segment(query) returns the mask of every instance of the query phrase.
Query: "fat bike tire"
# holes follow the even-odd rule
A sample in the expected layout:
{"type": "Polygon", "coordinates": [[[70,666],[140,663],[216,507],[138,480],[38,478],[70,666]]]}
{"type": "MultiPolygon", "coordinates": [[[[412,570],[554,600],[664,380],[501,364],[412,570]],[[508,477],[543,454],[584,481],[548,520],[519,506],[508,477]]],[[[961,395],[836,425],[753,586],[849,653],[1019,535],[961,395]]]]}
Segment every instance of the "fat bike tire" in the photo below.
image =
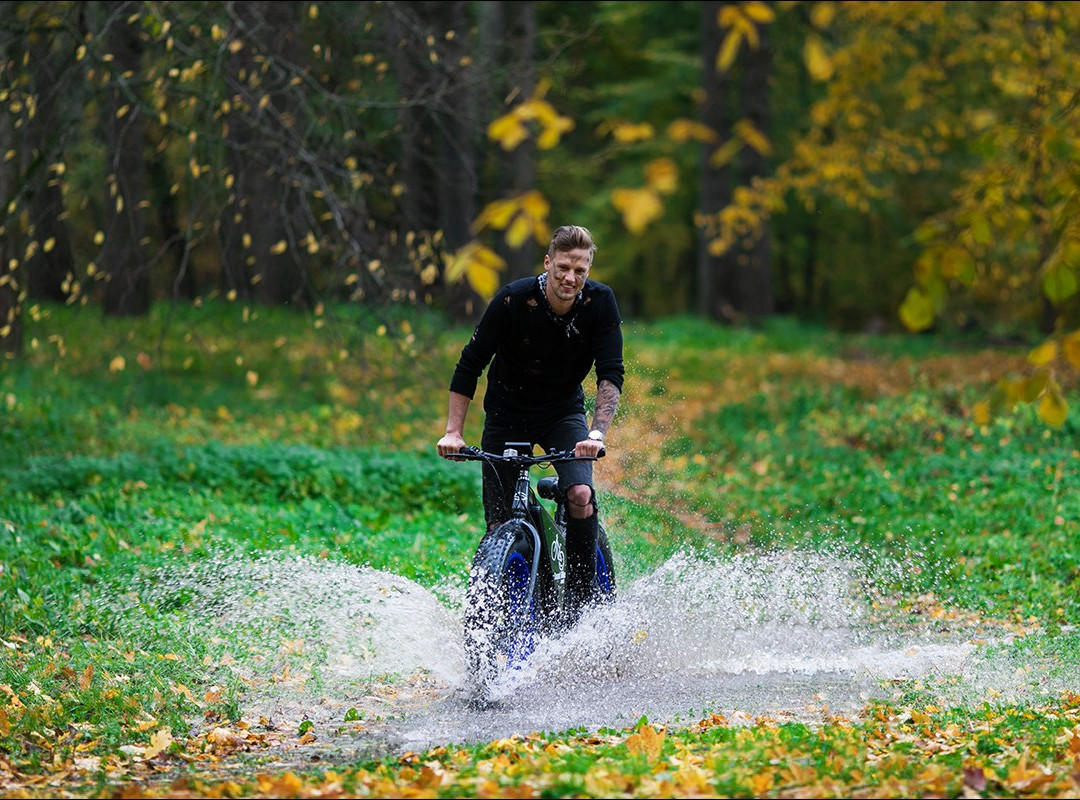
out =
{"type": "Polygon", "coordinates": [[[534,563],[534,541],[532,533],[526,526],[508,521],[483,536],[473,559],[466,592],[464,638],[467,667],[476,698],[483,701],[489,698],[493,684],[510,670],[520,667],[535,648],[541,627],[544,581],[537,574],[532,598],[528,593],[534,563]]]}

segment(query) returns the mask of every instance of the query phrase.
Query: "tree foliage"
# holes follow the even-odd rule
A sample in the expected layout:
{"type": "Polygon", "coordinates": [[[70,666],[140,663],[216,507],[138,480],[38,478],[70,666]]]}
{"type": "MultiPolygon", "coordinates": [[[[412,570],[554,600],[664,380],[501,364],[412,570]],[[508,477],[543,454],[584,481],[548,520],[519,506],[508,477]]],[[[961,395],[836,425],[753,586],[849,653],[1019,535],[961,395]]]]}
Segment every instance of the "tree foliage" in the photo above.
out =
{"type": "Polygon", "coordinates": [[[311,309],[333,298],[358,302],[374,313],[392,302],[427,303],[468,315],[501,281],[534,271],[551,227],[571,220],[589,225],[600,244],[595,275],[616,288],[628,314],[650,316],[693,310],[736,320],[775,312],[813,315],[844,328],[880,320],[912,330],[974,328],[996,335],[1043,332],[1054,344],[1033,356],[1033,374],[1002,390],[987,409],[1035,395],[1055,420],[1076,358],[1080,255],[1076,169],[1078,68],[1068,51],[1080,25],[1075,4],[1055,2],[838,3],[749,1],[708,4],[627,2],[490,4],[399,2],[345,4],[229,2],[10,3],[3,18],[3,269],[5,350],[17,352],[18,319],[27,301],[103,302],[115,313],[137,313],[155,299],[223,296],[247,303],[288,303],[311,309]]]}

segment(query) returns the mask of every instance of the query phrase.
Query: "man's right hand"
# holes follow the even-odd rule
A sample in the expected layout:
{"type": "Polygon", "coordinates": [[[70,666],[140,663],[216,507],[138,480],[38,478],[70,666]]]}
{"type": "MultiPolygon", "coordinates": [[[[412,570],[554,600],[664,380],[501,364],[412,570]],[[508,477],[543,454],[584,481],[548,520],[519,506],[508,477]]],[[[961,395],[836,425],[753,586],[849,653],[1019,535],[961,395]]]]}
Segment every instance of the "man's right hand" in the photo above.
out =
{"type": "Polygon", "coordinates": [[[437,449],[438,453],[441,457],[448,458],[462,450],[467,445],[460,434],[448,433],[437,442],[437,449]]]}

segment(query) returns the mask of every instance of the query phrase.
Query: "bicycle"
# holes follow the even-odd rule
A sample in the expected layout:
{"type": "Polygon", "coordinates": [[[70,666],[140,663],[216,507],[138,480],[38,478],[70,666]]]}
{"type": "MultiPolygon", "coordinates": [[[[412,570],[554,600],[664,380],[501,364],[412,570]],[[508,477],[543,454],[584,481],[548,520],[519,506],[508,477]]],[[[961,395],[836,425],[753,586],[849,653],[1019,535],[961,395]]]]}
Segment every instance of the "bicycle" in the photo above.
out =
{"type": "MultiPolygon", "coordinates": [[[[511,670],[520,668],[535,648],[540,637],[565,629],[577,610],[570,607],[566,567],[566,498],[555,477],[542,477],[533,491],[529,475],[531,467],[597,458],[576,456],[572,451],[555,451],[539,456],[532,455],[532,444],[508,442],[501,456],[469,446],[450,457],[457,460],[476,460],[509,465],[517,470],[510,518],[488,531],[481,540],[472,561],[466,594],[464,636],[468,671],[478,698],[485,698],[499,678],[511,670]],[[555,502],[554,516],[536,497],[555,502]]],[[[597,601],[606,602],[615,596],[615,579],[611,549],[602,523],[597,540],[595,593],[597,601]]]]}

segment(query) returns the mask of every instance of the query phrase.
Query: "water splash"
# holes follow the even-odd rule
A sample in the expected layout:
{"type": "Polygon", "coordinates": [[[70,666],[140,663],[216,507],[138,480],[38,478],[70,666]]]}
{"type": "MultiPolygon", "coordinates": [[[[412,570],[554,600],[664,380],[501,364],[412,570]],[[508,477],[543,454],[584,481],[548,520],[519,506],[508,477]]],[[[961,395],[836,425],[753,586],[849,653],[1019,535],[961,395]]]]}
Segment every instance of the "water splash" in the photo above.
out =
{"type": "Polygon", "coordinates": [[[138,583],[132,592],[111,604],[110,612],[131,625],[160,625],[167,617],[187,636],[211,643],[228,657],[214,658],[215,669],[226,667],[246,683],[242,712],[247,719],[271,718],[284,725],[312,719],[327,745],[340,748],[349,737],[378,736],[391,747],[416,749],[441,742],[486,740],[518,733],[632,725],[642,714],[661,722],[691,721],[710,711],[747,719],[760,715],[810,720],[837,713],[855,715],[870,697],[885,696],[897,682],[918,680],[951,685],[954,697],[975,696],[997,682],[1014,691],[1048,689],[1029,674],[1017,678],[1016,666],[987,667],[986,633],[952,625],[918,626],[896,619],[876,601],[879,589],[911,566],[844,553],[782,551],[709,557],[679,553],[651,573],[624,583],[616,601],[589,611],[571,632],[541,642],[526,664],[497,687],[501,702],[494,708],[476,712],[467,701],[462,638],[462,582],[448,581],[432,590],[389,572],[329,560],[285,554],[258,556],[229,553],[171,566],[138,583]],[[341,725],[351,712],[365,723],[347,732],[341,725]]]}

